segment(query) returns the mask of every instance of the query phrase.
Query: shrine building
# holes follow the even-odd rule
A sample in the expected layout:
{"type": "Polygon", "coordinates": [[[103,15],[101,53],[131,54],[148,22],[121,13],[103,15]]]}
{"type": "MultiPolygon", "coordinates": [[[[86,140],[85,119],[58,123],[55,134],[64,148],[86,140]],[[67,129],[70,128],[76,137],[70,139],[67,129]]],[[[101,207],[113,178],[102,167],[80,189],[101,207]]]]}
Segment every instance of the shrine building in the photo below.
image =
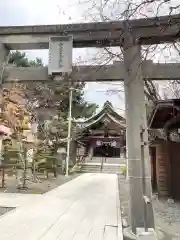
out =
{"type": "Polygon", "coordinates": [[[102,109],[95,115],[83,122],[79,123],[80,128],[79,129],[76,140],[84,146],[84,150],[86,155],[88,159],[92,159],[94,157],[101,157],[105,156],[109,158],[120,158],[120,156],[125,157],[126,151],[126,142],[125,138],[126,134],[126,123],[125,118],[118,114],[114,109],[111,103],[108,100],[104,105],[102,109]]]}

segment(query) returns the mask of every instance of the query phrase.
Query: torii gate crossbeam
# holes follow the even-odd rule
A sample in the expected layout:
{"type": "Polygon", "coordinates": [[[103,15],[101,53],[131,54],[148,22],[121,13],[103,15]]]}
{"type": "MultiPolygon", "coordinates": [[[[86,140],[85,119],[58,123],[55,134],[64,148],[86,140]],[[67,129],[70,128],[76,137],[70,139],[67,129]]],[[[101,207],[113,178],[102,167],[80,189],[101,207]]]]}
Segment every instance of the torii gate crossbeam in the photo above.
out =
{"type": "Polygon", "coordinates": [[[49,49],[49,36],[66,35],[73,35],[73,47],[94,47],[117,46],[124,44],[124,34],[126,30],[127,24],[131,31],[131,35],[135,43],[141,45],[157,44],[166,42],[170,42],[178,38],[179,34],[180,26],[180,15],[178,14],[176,15],[142,19],[130,20],[126,21],[119,21],[99,22],[75,24],[52,25],[30,26],[20,26],[0,27],[0,36],[1,40],[5,45],[11,49],[22,49],[20,50],[29,49],[49,49]]]}
{"type": "MultiPolygon", "coordinates": [[[[72,79],[76,81],[89,82],[107,82],[124,81],[125,77],[125,70],[123,62],[114,62],[114,64],[110,65],[83,66],[74,67],[72,73],[72,79]]],[[[27,68],[7,66],[4,70],[3,79],[3,83],[12,82],[22,82],[41,81],[46,82],[51,81],[52,83],[52,78],[48,74],[48,67],[27,67],[27,68]]],[[[162,63],[154,63],[151,61],[146,61],[142,63],[142,74],[144,79],[153,80],[180,80],[180,63],[170,63],[166,64],[162,63]]]]}

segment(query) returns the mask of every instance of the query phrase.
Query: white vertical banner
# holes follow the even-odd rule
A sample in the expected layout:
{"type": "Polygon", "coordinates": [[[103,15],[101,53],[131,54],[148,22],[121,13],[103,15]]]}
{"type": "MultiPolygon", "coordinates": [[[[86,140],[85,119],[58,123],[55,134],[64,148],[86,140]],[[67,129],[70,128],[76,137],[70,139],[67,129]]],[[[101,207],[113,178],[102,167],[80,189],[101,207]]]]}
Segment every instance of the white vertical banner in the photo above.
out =
{"type": "Polygon", "coordinates": [[[73,44],[73,40],[72,36],[56,36],[54,37],[50,37],[49,42],[49,58],[48,73],[49,75],[61,73],[70,73],[72,70],[72,58],[73,44]]]}

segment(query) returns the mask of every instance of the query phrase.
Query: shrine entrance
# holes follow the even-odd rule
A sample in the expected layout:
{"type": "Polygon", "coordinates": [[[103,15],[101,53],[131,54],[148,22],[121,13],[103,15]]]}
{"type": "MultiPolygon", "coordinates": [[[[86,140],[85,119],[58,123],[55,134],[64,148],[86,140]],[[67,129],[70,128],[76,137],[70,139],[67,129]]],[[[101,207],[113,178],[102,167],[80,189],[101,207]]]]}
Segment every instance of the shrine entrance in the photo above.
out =
{"type": "Polygon", "coordinates": [[[120,148],[116,148],[112,146],[107,145],[103,145],[101,146],[95,147],[93,153],[93,157],[101,157],[105,156],[109,158],[119,158],[120,156],[120,148]]]}

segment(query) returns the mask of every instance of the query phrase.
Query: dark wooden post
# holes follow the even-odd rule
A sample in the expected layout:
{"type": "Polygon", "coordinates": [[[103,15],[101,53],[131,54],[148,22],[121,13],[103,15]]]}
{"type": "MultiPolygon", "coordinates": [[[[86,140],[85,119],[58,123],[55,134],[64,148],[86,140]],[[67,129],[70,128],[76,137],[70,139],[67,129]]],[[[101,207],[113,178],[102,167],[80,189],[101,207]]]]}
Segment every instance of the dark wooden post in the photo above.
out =
{"type": "Polygon", "coordinates": [[[167,164],[166,162],[167,170],[168,175],[167,173],[168,180],[167,178],[168,184],[168,197],[171,198],[172,198],[172,163],[170,153],[170,145],[169,132],[167,132],[166,135],[165,145],[166,153],[166,158],[167,164]]]}

